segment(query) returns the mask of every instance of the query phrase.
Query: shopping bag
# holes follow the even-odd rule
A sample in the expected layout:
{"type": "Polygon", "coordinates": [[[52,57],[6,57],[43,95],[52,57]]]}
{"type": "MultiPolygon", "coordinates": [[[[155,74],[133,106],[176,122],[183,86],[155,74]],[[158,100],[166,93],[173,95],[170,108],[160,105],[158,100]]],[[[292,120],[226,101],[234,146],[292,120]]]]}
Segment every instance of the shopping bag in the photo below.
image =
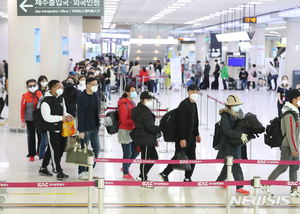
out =
{"type": "Polygon", "coordinates": [[[88,166],[88,160],[87,160],[89,156],[93,156],[94,158],[94,154],[92,150],[87,149],[86,143],[84,141],[84,148],[80,148],[80,144],[79,141],[80,141],[79,137],[77,137],[75,145],[68,150],[66,154],[66,162],[82,166],[88,166]]]}
{"type": "MultiPolygon", "coordinates": [[[[183,164],[172,164],[172,168],[175,170],[177,170],[190,171],[191,169],[191,165],[189,164],[185,164],[181,163],[183,164]]],[[[188,160],[188,158],[184,151],[183,150],[181,151],[174,156],[175,157],[171,159],[173,160],[188,160]]]]}
{"type": "Polygon", "coordinates": [[[74,120],[73,120],[69,122],[65,122],[64,120],[62,127],[62,137],[66,137],[76,134],[76,128],[75,130],[74,120]]]}

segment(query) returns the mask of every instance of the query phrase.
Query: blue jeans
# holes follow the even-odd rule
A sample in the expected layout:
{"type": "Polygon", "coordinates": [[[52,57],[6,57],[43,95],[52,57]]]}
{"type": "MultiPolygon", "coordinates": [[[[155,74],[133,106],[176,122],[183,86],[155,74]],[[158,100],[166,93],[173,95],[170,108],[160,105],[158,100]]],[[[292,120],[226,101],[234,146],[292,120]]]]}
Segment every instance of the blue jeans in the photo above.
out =
{"type": "Polygon", "coordinates": [[[109,95],[108,96],[109,100],[111,100],[111,93],[110,88],[110,84],[107,84],[106,87],[106,89],[109,95]]]}
{"type": "Polygon", "coordinates": [[[272,89],[271,80],[274,80],[275,86],[274,90],[276,90],[277,86],[277,81],[278,75],[274,75],[270,77],[269,78],[269,86],[270,88],[268,89],[272,89]]]}
{"type": "MultiPolygon", "coordinates": [[[[86,144],[87,148],[88,147],[90,140],[91,142],[91,146],[93,149],[93,153],[94,151],[95,158],[97,158],[100,152],[100,142],[97,128],[93,129],[95,130],[85,131],[85,135],[84,140],[86,144]]],[[[88,171],[88,167],[79,166],[78,169],[78,173],[80,174],[81,172],[88,171]]],[[[81,139],[81,148],[84,148],[84,143],[81,139]]],[[[95,168],[96,163],[94,163],[93,168],[95,168]]]]}
{"type": "Polygon", "coordinates": [[[197,75],[195,75],[194,80],[194,84],[198,86],[196,87],[200,87],[200,85],[201,77],[200,77],[197,75]]]}
{"type": "Polygon", "coordinates": [[[246,85],[248,84],[248,80],[244,79],[242,80],[241,81],[242,89],[245,90],[246,90],[246,85]]]}
{"type": "MultiPolygon", "coordinates": [[[[128,144],[121,144],[123,152],[123,159],[135,159],[139,154],[139,152],[137,152],[136,145],[132,142],[128,144]]],[[[131,164],[132,163],[123,163],[123,175],[127,175],[129,172],[129,168],[131,164]]]]}
{"type": "Polygon", "coordinates": [[[48,141],[47,133],[46,132],[44,133],[39,134],[41,135],[41,142],[39,148],[39,159],[43,159],[45,155],[46,150],[49,142],[48,141]]]}
{"type": "Polygon", "coordinates": [[[152,93],[156,93],[157,91],[157,81],[155,80],[150,80],[150,85],[151,91],[152,93]]]}

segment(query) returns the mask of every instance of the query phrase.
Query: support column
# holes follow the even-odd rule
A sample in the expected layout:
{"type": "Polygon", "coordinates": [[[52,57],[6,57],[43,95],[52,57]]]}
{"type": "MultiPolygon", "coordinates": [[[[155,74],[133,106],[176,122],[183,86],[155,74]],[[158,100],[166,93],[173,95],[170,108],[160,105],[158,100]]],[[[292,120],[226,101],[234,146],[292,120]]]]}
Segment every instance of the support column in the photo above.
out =
{"type": "Polygon", "coordinates": [[[300,19],[298,18],[290,18],[286,19],[287,23],[286,24],[287,28],[286,29],[286,37],[287,39],[285,63],[285,75],[287,75],[289,79],[291,84],[293,83],[293,78],[292,80],[293,74],[293,70],[300,70],[299,62],[300,48],[300,36],[299,38],[300,30],[300,19]],[[297,47],[298,45],[298,49],[297,51],[297,47]]]}
{"type": "MultiPolygon", "coordinates": [[[[59,17],[59,28],[60,26],[59,33],[60,48],[59,57],[59,63],[60,67],[59,74],[59,80],[61,81],[65,79],[69,76],[69,62],[70,56],[68,55],[63,55],[62,52],[63,49],[62,44],[62,38],[65,37],[69,37],[69,17],[67,16],[63,16],[59,17]]],[[[70,42],[69,41],[67,45],[69,49],[70,43],[70,42]]]]}
{"type": "Polygon", "coordinates": [[[2,64],[2,60],[7,60],[8,62],[8,20],[2,20],[4,21],[0,21],[0,58],[2,64]]]}
{"type": "Polygon", "coordinates": [[[196,53],[195,57],[196,55],[195,61],[198,62],[196,61],[200,60],[203,67],[206,60],[207,47],[206,42],[206,35],[204,34],[196,34],[196,44],[195,42],[196,48],[196,53]]]}
{"type": "MultiPolygon", "coordinates": [[[[265,59],[265,30],[266,25],[252,25],[252,32],[256,31],[251,41],[251,45],[254,46],[255,46],[255,60],[256,68],[258,69],[262,67],[265,67],[264,63],[265,59]],[[263,48],[264,50],[262,50],[263,48]],[[260,56],[261,55],[263,56],[260,56]]],[[[252,61],[251,64],[253,64],[252,61]]]]}
{"type": "Polygon", "coordinates": [[[75,63],[79,61],[83,58],[82,49],[83,51],[82,44],[82,17],[72,16],[69,21],[69,38],[70,42],[69,55],[70,53],[69,58],[72,58],[74,66],[75,66],[75,63]]]}
{"type": "Polygon", "coordinates": [[[26,86],[26,80],[34,78],[35,79],[39,78],[40,70],[40,63],[36,63],[35,58],[35,28],[39,28],[40,24],[40,17],[17,17],[17,1],[7,1],[9,18],[8,19],[8,47],[9,81],[8,85],[9,89],[9,126],[13,128],[20,127],[21,122],[20,119],[20,107],[22,95],[24,93],[27,91],[26,86]]]}
{"type": "Polygon", "coordinates": [[[239,52],[239,43],[236,41],[231,41],[229,42],[228,43],[228,47],[227,52],[239,52]]]}

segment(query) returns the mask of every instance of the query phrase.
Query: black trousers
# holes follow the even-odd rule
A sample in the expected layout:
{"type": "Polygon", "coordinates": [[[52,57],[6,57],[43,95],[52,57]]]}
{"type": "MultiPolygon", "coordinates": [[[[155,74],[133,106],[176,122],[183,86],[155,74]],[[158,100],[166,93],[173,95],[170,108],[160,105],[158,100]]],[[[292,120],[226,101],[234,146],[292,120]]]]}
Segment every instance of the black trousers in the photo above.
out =
{"type": "Polygon", "coordinates": [[[219,74],[215,74],[214,78],[215,76],[214,85],[214,89],[219,89],[219,74]]]}
{"type": "Polygon", "coordinates": [[[35,130],[34,123],[33,121],[26,121],[27,128],[29,135],[29,156],[35,156],[37,152],[36,151],[36,139],[35,134],[36,134],[35,130]]]}
{"type": "Polygon", "coordinates": [[[42,167],[45,168],[49,165],[50,158],[52,159],[53,167],[56,172],[61,172],[62,170],[60,163],[61,161],[61,132],[58,133],[53,131],[47,131],[48,138],[49,140],[49,144],[43,160],[42,167]]]}
{"type": "MultiPolygon", "coordinates": [[[[189,160],[195,160],[196,158],[196,154],[195,150],[196,148],[196,144],[195,139],[194,139],[187,143],[187,147],[183,148],[180,146],[180,142],[175,142],[175,153],[172,159],[173,160],[176,154],[180,152],[182,150],[185,152],[189,160]]],[[[195,164],[191,164],[191,170],[189,171],[185,171],[185,178],[187,179],[191,178],[192,175],[195,167],[195,164]]],[[[166,175],[168,175],[173,171],[172,164],[170,164],[165,168],[166,169],[162,172],[166,175]]]]}
{"type": "MultiPolygon", "coordinates": [[[[249,89],[250,85],[251,82],[249,80],[248,82],[247,89],[249,89]]],[[[255,89],[255,81],[252,82],[253,84],[253,89],[255,89]]]]}
{"type": "MultiPolygon", "coordinates": [[[[232,173],[235,181],[243,181],[244,179],[243,173],[241,168],[240,165],[241,164],[233,164],[232,169],[232,173]]],[[[217,181],[225,181],[227,178],[227,165],[224,164],[224,165],[220,174],[218,178],[217,177],[217,181]]],[[[237,189],[243,188],[243,186],[236,186],[236,190],[237,189]]]]}
{"type": "Polygon", "coordinates": [[[4,107],[4,102],[3,98],[0,98],[0,117],[4,107]]]}
{"type": "Polygon", "coordinates": [[[221,80],[223,81],[223,84],[224,90],[227,90],[227,86],[226,81],[225,79],[221,80]]]}
{"type": "MultiPolygon", "coordinates": [[[[158,159],[158,155],[156,150],[155,147],[156,146],[140,146],[141,150],[141,159],[151,159],[156,160],[158,159]]],[[[153,166],[155,164],[140,164],[140,173],[139,177],[142,178],[142,181],[146,181],[148,177],[147,175],[150,170],[153,166]]]]}
{"type": "Polygon", "coordinates": [[[209,76],[204,76],[204,82],[207,88],[209,88],[210,87],[209,76]]]}

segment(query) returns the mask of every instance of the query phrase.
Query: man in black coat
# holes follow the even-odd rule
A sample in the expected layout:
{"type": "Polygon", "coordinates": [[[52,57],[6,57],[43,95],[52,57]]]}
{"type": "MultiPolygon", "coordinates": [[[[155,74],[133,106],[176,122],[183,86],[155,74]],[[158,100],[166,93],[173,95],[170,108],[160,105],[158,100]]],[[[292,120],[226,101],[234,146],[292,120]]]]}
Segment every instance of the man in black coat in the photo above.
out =
{"type": "MultiPolygon", "coordinates": [[[[197,109],[197,106],[195,102],[198,96],[199,88],[195,85],[190,85],[188,88],[188,93],[189,97],[182,101],[177,109],[178,119],[178,128],[177,132],[178,134],[177,139],[175,142],[175,149],[176,149],[174,157],[172,159],[176,156],[175,155],[183,150],[186,154],[189,160],[193,160],[196,159],[196,155],[195,151],[196,147],[196,142],[199,143],[201,142],[201,136],[200,138],[198,127],[199,125],[197,109]]],[[[164,181],[168,181],[168,175],[173,171],[171,163],[164,169],[164,171],[159,174],[159,177],[164,181]]],[[[195,164],[191,164],[191,170],[185,172],[185,177],[184,181],[192,181],[191,178],[194,170],[195,164]]]]}
{"type": "Polygon", "coordinates": [[[220,71],[220,67],[218,63],[218,61],[216,58],[215,63],[215,70],[213,74],[215,79],[214,82],[212,89],[214,90],[218,90],[219,88],[219,79],[220,71]]]}
{"type": "Polygon", "coordinates": [[[204,82],[206,86],[206,88],[209,88],[210,83],[209,81],[209,77],[211,66],[209,65],[209,61],[207,61],[205,62],[204,75],[204,82]]]}

